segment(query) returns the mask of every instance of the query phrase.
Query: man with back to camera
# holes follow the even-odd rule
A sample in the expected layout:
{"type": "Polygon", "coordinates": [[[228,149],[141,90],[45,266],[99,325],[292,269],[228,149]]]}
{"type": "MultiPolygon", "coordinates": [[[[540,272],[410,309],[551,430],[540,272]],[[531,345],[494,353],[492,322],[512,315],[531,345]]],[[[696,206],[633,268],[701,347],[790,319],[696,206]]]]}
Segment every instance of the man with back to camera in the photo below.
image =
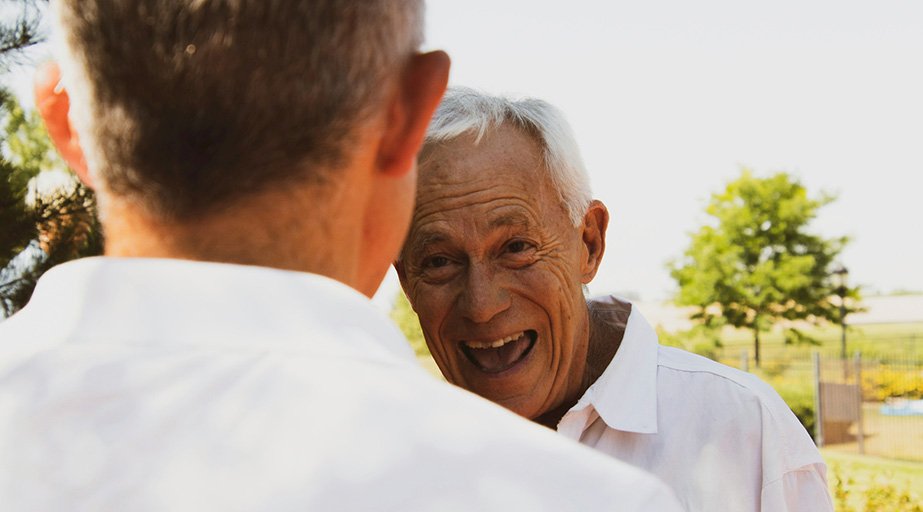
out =
{"type": "Polygon", "coordinates": [[[477,397],[438,382],[417,367],[406,340],[368,301],[405,238],[415,190],[415,158],[429,119],[445,88],[449,64],[444,52],[417,53],[423,28],[421,1],[172,0],[144,1],[68,0],[53,3],[63,86],[53,65],[39,79],[36,99],[54,142],[76,172],[98,190],[107,257],[81,260],[54,268],[41,280],[30,304],[0,327],[0,503],[8,510],[679,510],[667,489],[652,477],[546,432],[477,397]]]}
{"type": "Polygon", "coordinates": [[[630,303],[611,297],[586,302],[582,288],[594,278],[604,253],[609,214],[602,202],[592,199],[588,177],[571,131],[560,112],[544,101],[529,99],[517,101],[460,88],[447,92],[429,128],[419,160],[420,177],[411,230],[396,267],[404,289],[419,318],[430,351],[447,380],[582,443],[655,474],[668,484],[688,511],[717,512],[833,511],[826,483],[826,467],[810,437],[777,393],[753,376],[681,350],[659,346],[655,332],[630,303]]]}

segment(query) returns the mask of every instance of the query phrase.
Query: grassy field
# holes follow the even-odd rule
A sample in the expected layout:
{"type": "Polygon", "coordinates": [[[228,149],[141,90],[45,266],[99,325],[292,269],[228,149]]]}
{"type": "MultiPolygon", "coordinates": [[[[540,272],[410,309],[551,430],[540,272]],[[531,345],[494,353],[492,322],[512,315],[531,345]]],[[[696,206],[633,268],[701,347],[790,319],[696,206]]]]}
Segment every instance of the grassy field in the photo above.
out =
{"type": "MultiPolygon", "coordinates": [[[[923,323],[906,323],[904,324],[873,324],[850,326],[847,330],[847,353],[851,355],[861,351],[863,357],[918,361],[923,361],[923,323]]],[[[785,329],[777,328],[761,334],[761,352],[766,360],[774,359],[782,356],[796,356],[809,354],[815,351],[828,355],[839,355],[841,345],[841,328],[835,325],[817,326],[809,326],[799,328],[803,334],[819,343],[818,345],[808,343],[798,344],[785,344],[785,329]]],[[[719,336],[724,355],[739,354],[744,350],[748,351],[752,358],[753,346],[753,334],[749,331],[729,328],[722,331],[719,336]]]]}
{"type": "Polygon", "coordinates": [[[834,498],[837,512],[898,512],[923,510],[923,463],[898,461],[876,457],[864,456],[827,449],[823,449],[822,453],[828,465],[829,471],[828,476],[831,493],[834,498]]]}

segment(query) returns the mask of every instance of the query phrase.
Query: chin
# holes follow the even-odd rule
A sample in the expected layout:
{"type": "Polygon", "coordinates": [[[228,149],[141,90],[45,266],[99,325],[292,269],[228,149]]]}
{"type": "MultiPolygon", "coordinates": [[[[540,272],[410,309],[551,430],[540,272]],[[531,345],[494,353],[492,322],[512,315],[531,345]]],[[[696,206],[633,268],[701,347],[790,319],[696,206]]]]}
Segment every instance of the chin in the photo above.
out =
{"type": "Polygon", "coordinates": [[[458,385],[488,400],[497,404],[526,419],[534,420],[547,412],[545,396],[548,390],[536,389],[533,380],[530,385],[525,385],[523,381],[518,380],[505,386],[500,382],[493,382],[491,386],[477,385],[471,385],[470,381],[458,385]]]}

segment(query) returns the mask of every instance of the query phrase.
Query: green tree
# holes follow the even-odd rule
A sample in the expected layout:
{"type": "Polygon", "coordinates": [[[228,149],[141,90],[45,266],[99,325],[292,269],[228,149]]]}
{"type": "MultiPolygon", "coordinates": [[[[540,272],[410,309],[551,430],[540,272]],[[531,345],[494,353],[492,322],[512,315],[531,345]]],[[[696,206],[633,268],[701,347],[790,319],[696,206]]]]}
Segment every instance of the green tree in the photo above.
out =
{"type": "MultiPolygon", "coordinates": [[[[727,184],[724,190],[713,195],[706,209],[710,221],[691,236],[691,241],[683,256],[669,264],[672,276],[679,285],[676,303],[698,307],[693,318],[708,326],[725,324],[752,330],[756,365],[760,365],[760,334],[781,320],[841,321],[836,285],[832,276],[834,261],[848,241],[846,237],[824,238],[810,232],[809,228],[819,209],[836,199],[826,193],[812,198],[798,180],[785,173],[778,173],[765,178],[756,177],[745,168],[739,178],[727,184]]],[[[786,339],[790,341],[812,341],[795,328],[789,328],[786,339]]],[[[846,290],[847,297],[858,298],[858,290],[854,288],[846,290]]]]}
{"type": "Polygon", "coordinates": [[[2,110],[3,114],[4,153],[8,161],[23,177],[28,176],[30,179],[44,170],[66,170],[67,166],[54,147],[48,135],[43,122],[36,110],[25,110],[12,95],[7,95],[3,100],[2,110]]]}
{"type": "MultiPolygon", "coordinates": [[[[9,260],[22,250],[34,235],[35,227],[32,214],[25,205],[27,185],[37,172],[35,167],[23,168],[8,160],[9,150],[0,154],[0,227],[0,268],[5,267],[9,260]]],[[[0,20],[0,74],[6,75],[12,66],[20,60],[25,50],[44,40],[40,34],[41,14],[40,6],[47,2],[29,1],[0,1],[0,10],[4,15],[0,20]]],[[[6,122],[11,118],[10,107],[19,105],[7,90],[0,88],[0,114],[6,122]]],[[[6,129],[1,134],[6,136],[6,129]]]]}
{"type": "Polygon", "coordinates": [[[97,220],[95,195],[75,179],[54,190],[52,194],[41,193],[35,180],[44,172],[67,172],[67,167],[54,150],[40,117],[33,111],[25,111],[11,95],[6,95],[0,105],[2,110],[3,160],[0,164],[0,171],[7,175],[0,182],[0,220],[4,227],[0,240],[0,268],[7,269],[0,278],[0,318],[8,316],[20,309],[29,300],[39,277],[50,268],[60,263],[84,256],[100,254],[102,250],[101,230],[97,220]],[[23,253],[30,244],[34,245],[31,252],[23,253]]]}
{"type": "Polygon", "coordinates": [[[8,72],[11,66],[21,59],[24,51],[44,41],[44,35],[41,28],[43,9],[48,4],[47,0],[0,0],[0,13],[4,13],[0,21],[0,69],[4,73],[8,72]]]}
{"type": "MultiPolygon", "coordinates": [[[[26,206],[25,200],[28,183],[35,175],[32,169],[25,169],[14,165],[0,154],[0,226],[4,226],[0,231],[0,268],[5,267],[9,260],[21,251],[33,236],[35,228],[31,213],[26,206]]],[[[11,95],[5,91],[0,90],[0,115],[5,114],[13,100],[11,95]]]]}
{"type": "MultiPolygon", "coordinates": [[[[95,199],[93,193],[75,181],[51,194],[41,194],[35,180],[41,173],[52,171],[65,172],[66,166],[54,150],[39,116],[33,111],[23,109],[9,91],[0,88],[0,210],[0,319],[14,313],[29,300],[37,280],[46,270],[59,263],[78,257],[100,253],[102,249],[101,231],[95,213],[95,199]]],[[[0,1],[0,73],[6,75],[13,66],[25,60],[25,51],[43,40],[41,21],[46,1],[38,0],[0,1]]]]}

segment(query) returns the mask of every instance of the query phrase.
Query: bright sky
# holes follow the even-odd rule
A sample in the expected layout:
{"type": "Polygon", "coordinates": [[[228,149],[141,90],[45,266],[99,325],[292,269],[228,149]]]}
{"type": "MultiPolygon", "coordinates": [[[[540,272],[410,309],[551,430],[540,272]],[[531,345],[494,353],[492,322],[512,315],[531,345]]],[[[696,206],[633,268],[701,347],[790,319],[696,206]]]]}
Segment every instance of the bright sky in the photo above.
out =
{"type": "Polygon", "coordinates": [[[562,108],[573,126],[591,175],[595,195],[606,203],[612,215],[606,259],[590,292],[633,292],[648,300],[667,296],[674,287],[664,262],[683,253],[690,232],[704,222],[702,211],[710,194],[738,175],[742,164],[761,174],[782,170],[795,174],[812,190],[838,192],[840,200],[822,210],[815,229],[825,236],[850,235],[854,240],[842,257],[852,280],[883,292],[901,288],[923,290],[923,88],[923,3],[918,0],[775,0],[771,2],[743,2],[739,0],[649,1],[429,0],[427,47],[447,50],[453,59],[452,83],[500,93],[541,97],[562,108]]]}
{"type": "MultiPolygon", "coordinates": [[[[780,0],[765,3],[730,0],[671,1],[429,0],[427,47],[445,49],[453,58],[452,83],[503,93],[541,97],[562,108],[575,129],[598,198],[606,202],[612,215],[606,258],[591,293],[634,293],[645,299],[666,298],[674,287],[664,263],[683,252],[690,232],[703,222],[706,199],[747,165],[760,174],[781,170],[798,175],[812,191],[839,192],[839,200],[822,211],[815,229],[825,236],[850,235],[854,240],[842,257],[852,280],[874,290],[923,289],[923,65],[923,2],[912,0],[780,0]]],[[[390,297],[395,289],[392,276],[382,294],[390,297]]],[[[25,80],[17,79],[13,86],[23,92],[25,80]]]]}

